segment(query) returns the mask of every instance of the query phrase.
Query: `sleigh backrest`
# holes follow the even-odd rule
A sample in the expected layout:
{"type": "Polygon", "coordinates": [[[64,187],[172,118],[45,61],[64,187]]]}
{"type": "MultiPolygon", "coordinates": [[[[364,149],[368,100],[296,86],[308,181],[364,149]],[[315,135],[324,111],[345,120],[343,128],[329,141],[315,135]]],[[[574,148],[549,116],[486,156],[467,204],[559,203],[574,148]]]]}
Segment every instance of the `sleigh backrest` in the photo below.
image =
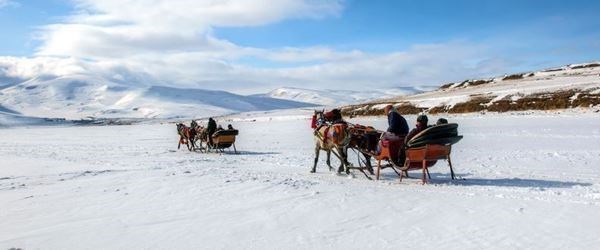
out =
{"type": "Polygon", "coordinates": [[[222,135],[218,136],[213,136],[213,142],[216,143],[234,143],[236,138],[236,136],[234,135],[222,135]]]}
{"type": "Polygon", "coordinates": [[[214,145],[218,148],[227,148],[231,146],[231,145],[235,143],[236,137],[238,135],[239,131],[234,129],[229,129],[231,130],[220,130],[215,132],[212,137],[214,145]]]}
{"type": "Polygon", "coordinates": [[[421,147],[428,144],[435,144],[450,145],[456,143],[462,139],[462,136],[459,136],[457,130],[458,124],[454,123],[449,123],[451,124],[436,125],[428,128],[422,131],[409,140],[406,144],[407,148],[412,148],[421,147]]]}

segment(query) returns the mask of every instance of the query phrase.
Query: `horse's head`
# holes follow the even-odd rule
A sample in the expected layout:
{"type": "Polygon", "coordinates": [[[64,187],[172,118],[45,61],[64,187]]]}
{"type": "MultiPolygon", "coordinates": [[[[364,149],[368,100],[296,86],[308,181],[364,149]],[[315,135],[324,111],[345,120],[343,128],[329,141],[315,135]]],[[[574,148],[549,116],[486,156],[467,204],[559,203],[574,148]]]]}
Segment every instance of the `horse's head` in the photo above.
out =
{"type": "Polygon", "coordinates": [[[177,123],[176,125],[177,129],[177,131],[180,135],[185,127],[185,125],[181,123],[177,123]]]}
{"type": "Polygon", "coordinates": [[[324,110],[314,110],[314,113],[312,117],[312,122],[311,127],[314,129],[321,125],[325,122],[324,113],[325,113],[324,110]]]}

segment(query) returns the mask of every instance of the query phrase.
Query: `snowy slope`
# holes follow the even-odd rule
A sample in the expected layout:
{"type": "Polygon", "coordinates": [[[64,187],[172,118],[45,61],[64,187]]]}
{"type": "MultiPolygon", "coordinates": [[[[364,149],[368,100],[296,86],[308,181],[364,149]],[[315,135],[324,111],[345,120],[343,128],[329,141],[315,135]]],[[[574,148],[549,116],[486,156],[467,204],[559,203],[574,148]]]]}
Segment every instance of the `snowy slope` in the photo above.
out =
{"type": "Polygon", "coordinates": [[[50,76],[39,76],[19,83],[9,82],[0,91],[0,104],[4,107],[28,116],[45,117],[63,117],[71,119],[77,119],[89,117],[100,118],[114,118],[118,117],[143,118],[198,117],[202,117],[249,111],[281,109],[312,106],[312,104],[302,103],[265,97],[243,96],[221,91],[213,91],[198,89],[183,89],[159,86],[149,86],[138,84],[114,82],[103,78],[86,75],[71,75],[62,77],[50,76]]]}
{"type": "Polygon", "coordinates": [[[496,77],[488,79],[477,79],[447,84],[434,91],[380,100],[371,103],[346,107],[347,112],[356,112],[381,109],[387,104],[394,104],[407,107],[405,110],[418,112],[422,111],[459,113],[488,110],[493,111],[503,111],[537,109],[545,110],[595,106],[600,104],[600,61],[590,63],[569,65],[563,67],[496,77]]]}
{"type": "Polygon", "coordinates": [[[317,104],[327,106],[337,106],[345,104],[349,104],[368,101],[377,99],[408,95],[414,94],[434,89],[431,87],[424,86],[422,87],[415,87],[393,88],[384,90],[372,89],[366,89],[363,91],[339,90],[316,90],[299,88],[287,87],[280,88],[273,90],[266,94],[260,95],[275,98],[317,104]]]}
{"type": "Polygon", "coordinates": [[[476,96],[493,96],[495,100],[500,100],[506,97],[511,97],[514,101],[521,97],[536,93],[549,93],[567,90],[573,90],[590,91],[594,93],[600,92],[600,64],[596,63],[578,65],[571,65],[555,69],[550,69],[539,71],[516,74],[509,76],[503,76],[490,79],[483,79],[491,82],[478,85],[472,85],[471,83],[478,80],[472,80],[453,84],[447,88],[442,88],[436,91],[414,95],[403,99],[414,103],[418,106],[422,106],[453,105],[460,100],[467,100],[471,97],[476,96]],[[591,65],[594,67],[577,67],[583,65],[591,65]],[[509,79],[512,77],[518,79],[509,79]]]}
{"type": "MultiPolygon", "coordinates": [[[[381,181],[370,181],[357,174],[355,179],[327,172],[323,152],[315,174],[309,174],[314,154],[314,144],[309,123],[310,110],[292,112],[262,113],[259,120],[248,120],[245,114],[225,118],[241,131],[236,145],[241,154],[206,154],[176,149],[177,137],[174,124],[90,127],[49,127],[0,129],[0,249],[287,249],[593,249],[597,247],[600,210],[600,117],[596,113],[473,114],[445,116],[452,122],[457,122],[464,139],[453,147],[452,160],[457,176],[465,179],[450,181],[446,162],[440,162],[430,170],[433,179],[429,185],[421,185],[418,171],[400,183],[392,170],[384,169],[381,181]]],[[[387,123],[384,118],[371,117],[350,121],[384,129],[387,123]]]]}

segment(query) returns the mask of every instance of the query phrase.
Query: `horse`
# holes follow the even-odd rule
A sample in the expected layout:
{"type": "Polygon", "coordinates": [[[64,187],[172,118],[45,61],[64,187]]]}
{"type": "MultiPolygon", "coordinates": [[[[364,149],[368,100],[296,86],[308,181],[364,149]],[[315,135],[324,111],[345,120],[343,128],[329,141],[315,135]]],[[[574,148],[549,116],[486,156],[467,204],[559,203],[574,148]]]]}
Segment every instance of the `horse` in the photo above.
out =
{"type": "Polygon", "coordinates": [[[201,151],[204,150],[204,149],[203,145],[205,141],[207,145],[207,150],[209,147],[208,143],[209,144],[207,128],[204,127],[200,125],[199,125],[194,128],[196,135],[195,139],[194,140],[194,145],[198,140],[200,144],[197,146],[201,151]]]}
{"type": "Polygon", "coordinates": [[[348,130],[350,134],[351,138],[348,148],[353,149],[365,159],[363,160],[358,156],[359,166],[359,170],[363,170],[362,166],[364,163],[365,167],[364,167],[372,176],[374,173],[373,167],[371,163],[371,157],[370,153],[375,153],[377,150],[377,144],[383,132],[375,129],[373,127],[356,124],[351,124],[348,130]]]}
{"type": "Polygon", "coordinates": [[[329,125],[325,123],[324,110],[320,111],[315,110],[313,117],[313,121],[315,144],[315,154],[314,165],[310,172],[312,173],[316,172],[316,168],[319,156],[321,150],[327,152],[327,161],[326,161],[330,171],[334,170],[330,163],[330,156],[332,152],[340,159],[340,165],[338,169],[338,174],[345,170],[346,174],[350,174],[349,167],[351,165],[347,160],[347,149],[350,142],[350,135],[348,132],[348,125],[345,123],[338,123],[329,125]]]}
{"type": "Polygon", "coordinates": [[[179,123],[175,126],[177,126],[177,131],[180,137],[178,144],[178,149],[180,149],[180,145],[182,144],[186,144],[189,151],[191,151],[195,150],[195,145],[194,143],[196,135],[196,130],[189,127],[181,123],[179,123]]]}

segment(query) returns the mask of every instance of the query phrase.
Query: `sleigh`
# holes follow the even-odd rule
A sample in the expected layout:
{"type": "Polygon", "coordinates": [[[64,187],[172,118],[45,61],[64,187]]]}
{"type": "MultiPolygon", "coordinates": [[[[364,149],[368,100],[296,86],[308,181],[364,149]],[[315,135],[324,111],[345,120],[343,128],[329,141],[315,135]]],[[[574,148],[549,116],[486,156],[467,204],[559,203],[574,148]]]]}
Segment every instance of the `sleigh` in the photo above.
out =
{"type": "Polygon", "coordinates": [[[212,138],[212,144],[208,143],[207,142],[208,148],[209,149],[214,149],[218,152],[224,152],[224,150],[228,148],[233,147],[234,153],[236,153],[237,155],[237,150],[235,145],[236,137],[239,133],[239,131],[234,129],[231,129],[227,130],[220,130],[213,133],[212,138]]]}
{"type": "MultiPolygon", "coordinates": [[[[415,170],[420,170],[423,172],[422,179],[423,183],[427,183],[427,177],[430,177],[429,172],[429,168],[435,165],[438,160],[446,160],[449,165],[452,179],[455,178],[450,156],[451,150],[451,145],[461,140],[463,138],[457,134],[457,124],[446,124],[429,127],[415,136],[405,144],[403,136],[392,139],[383,139],[379,140],[379,150],[373,147],[371,141],[367,134],[362,135],[363,140],[351,145],[365,156],[366,160],[361,160],[359,155],[359,168],[370,169],[370,157],[374,158],[377,163],[376,179],[379,179],[381,170],[387,168],[392,168],[399,177],[401,182],[404,175],[408,176],[408,171],[415,170]],[[361,166],[364,162],[365,167],[361,166]]],[[[356,136],[361,133],[355,132],[356,136]]],[[[379,131],[379,135],[384,132],[379,131]]]]}
{"type": "Polygon", "coordinates": [[[196,130],[199,136],[196,137],[195,144],[198,144],[197,148],[202,152],[210,152],[211,149],[217,152],[224,153],[225,149],[233,147],[233,151],[237,154],[237,150],[235,145],[236,137],[239,133],[239,131],[234,129],[223,130],[219,130],[215,132],[211,135],[209,135],[207,129],[199,126],[196,130]],[[212,144],[210,139],[209,141],[209,136],[211,136],[212,144]]]}

